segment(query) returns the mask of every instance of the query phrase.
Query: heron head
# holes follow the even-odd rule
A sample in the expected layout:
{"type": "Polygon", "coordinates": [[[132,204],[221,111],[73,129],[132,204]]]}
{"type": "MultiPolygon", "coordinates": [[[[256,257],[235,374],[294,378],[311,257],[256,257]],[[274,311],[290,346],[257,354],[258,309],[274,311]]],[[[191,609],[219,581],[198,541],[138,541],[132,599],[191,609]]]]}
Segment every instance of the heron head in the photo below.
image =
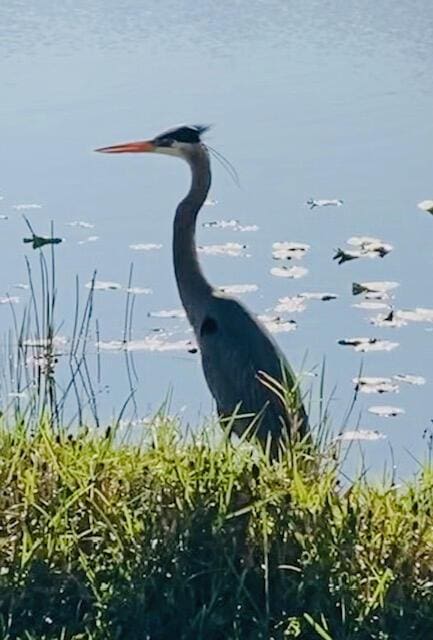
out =
{"type": "Polygon", "coordinates": [[[152,152],[175,156],[182,158],[188,161],[192,155],[204,146],[201,140],[201,135],[209,129],[209,126],[199,125],[182,125],[168,130],[149,140],[125,143],[96,149],[96,151],[104,153],[135,153],[152,152]]]}

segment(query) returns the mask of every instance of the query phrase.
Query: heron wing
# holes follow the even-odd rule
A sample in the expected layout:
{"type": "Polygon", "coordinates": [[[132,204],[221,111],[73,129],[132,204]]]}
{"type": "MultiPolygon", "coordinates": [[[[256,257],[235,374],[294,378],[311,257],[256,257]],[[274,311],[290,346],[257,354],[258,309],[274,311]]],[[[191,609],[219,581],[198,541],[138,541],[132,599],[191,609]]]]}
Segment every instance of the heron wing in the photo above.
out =
{"type": "Polygon", "coordinates": [[[257,436],[264,441],[270,435],[280,437],[283,429],[299,429],[303,435],[306,422],[306,418],[297,389],[297,418],[295,426],[280,398],[263,381],[263,373],[278,382],[286,381],[289,387],[295,388],[295,376],[284,356],[267,331],[239,302],[230,298],[215,294],[200,328],[199,339],[203,368],[208,385],[216,401],[219,414],[223,416],[230,416],[235,412],[249,416],[234,423],[234,431],[240,434],[251,424],[252,416],[260,416],[257,429],[257,436]]]}

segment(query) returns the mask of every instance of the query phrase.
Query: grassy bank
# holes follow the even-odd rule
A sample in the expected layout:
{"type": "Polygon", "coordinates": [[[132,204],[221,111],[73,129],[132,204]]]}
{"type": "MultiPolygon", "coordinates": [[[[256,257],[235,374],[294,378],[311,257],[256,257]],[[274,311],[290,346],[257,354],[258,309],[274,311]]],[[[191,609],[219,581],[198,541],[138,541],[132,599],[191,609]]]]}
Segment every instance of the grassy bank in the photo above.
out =
{"type": "Polygon", "coordinates": [[[163,422],[149,431],[148,443],[139,447],[119,444],[111,433],[82,433],[77,436],[58,435],[43,424],[34,436],[21,427],[0,432],[0,638],[24,638],[214,639],[299,638],[404,640],[431,637],[433,626],[433,473],[427,469],[406,487],[370,486],[361,481],[341,487],[333,454],[313,458],[301,448],[281,463],[272,466],[245,447],[235,448],[228,443],[208,446],[205,436],[188,445],[179,437],[173,424],[163,422]]]}

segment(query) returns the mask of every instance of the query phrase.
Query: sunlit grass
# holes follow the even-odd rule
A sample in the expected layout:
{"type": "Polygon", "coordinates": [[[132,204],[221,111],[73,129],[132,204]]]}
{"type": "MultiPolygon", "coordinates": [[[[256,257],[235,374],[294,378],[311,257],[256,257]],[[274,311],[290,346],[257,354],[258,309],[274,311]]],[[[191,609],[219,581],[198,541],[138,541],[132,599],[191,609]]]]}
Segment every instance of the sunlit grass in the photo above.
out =
{"type": "Polygon", "coordinates": [[[12,638],[232,639],[275,638],[390,639],[428,638],[433,626],[433,526],[432,509],[433,474],[429,468],[404,487],[368,485],[364,479],[341,487],[335,450],[320,454],[298,444],[279,464],[270,464],[264,456],[245,445],[236,447],[224,440],[218,442],[205,433],[187,442],[172,421],[159,417],[140,446],[120,445],[118,434],[85,431],[73,436],[54,432],[46,422],[33,435],[22,425],[0,431],[0,638],[12,638]]]}

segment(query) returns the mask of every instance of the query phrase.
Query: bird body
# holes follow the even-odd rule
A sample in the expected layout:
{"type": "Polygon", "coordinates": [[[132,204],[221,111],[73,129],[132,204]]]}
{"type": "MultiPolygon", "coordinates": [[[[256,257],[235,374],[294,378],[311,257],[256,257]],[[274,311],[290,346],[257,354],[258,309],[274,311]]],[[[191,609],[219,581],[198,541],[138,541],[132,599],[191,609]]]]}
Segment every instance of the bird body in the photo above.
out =
{"type": "Polygon", "coordinates": [[[249,311],[238,301],[218,292],[213,292],[197,338],[201,353],[203,369],[207,383],[216,401],[219,415],[230,425],[234,433],[241,437],[252,425],[252,432],[265,447],[269,438],[272,449],[278,448],[280,442],[293,435],[292,431],[298,431],[301,436],[305,435],[307,422],[299,396],[299,391],[295,392],[293,406],[285,407],[279,395],[270,389],[267,383],[283,384],[289,380],[294,387],[295,376],[283,354],[267,331],[249,311]]]}
{"type": "Polygon", "coordinates": [[[203,274],[198,259],[195,239],[196,219],[209,191],[211,180],[209,152],[199,137],[207,128],[182,126],[168,131],[149,141],[107,147],[97,150],[108,153],[152,151],[180,157],[187,161],[191,169],[192,180],[189,192],[177,207],[173,231],[173,257],[176,279],[181,300],[194,331],[200,350],[204,374],[209,388],[215,400],[221,421],[239,436],[256,436],[264,448],[269,447],[272,457],[277,457],[281,445],[287,444],[294,436],[304,437],[308,430],[308,421],[293,372],[283,354],[266,329],[240,302],[213,288],[203,274]],[[285,401],[281,396],[282,385],[289,390],[289,401],[285,401]],[[271,389],[274,385],[280,389],[280,394],[271,389]]]}

